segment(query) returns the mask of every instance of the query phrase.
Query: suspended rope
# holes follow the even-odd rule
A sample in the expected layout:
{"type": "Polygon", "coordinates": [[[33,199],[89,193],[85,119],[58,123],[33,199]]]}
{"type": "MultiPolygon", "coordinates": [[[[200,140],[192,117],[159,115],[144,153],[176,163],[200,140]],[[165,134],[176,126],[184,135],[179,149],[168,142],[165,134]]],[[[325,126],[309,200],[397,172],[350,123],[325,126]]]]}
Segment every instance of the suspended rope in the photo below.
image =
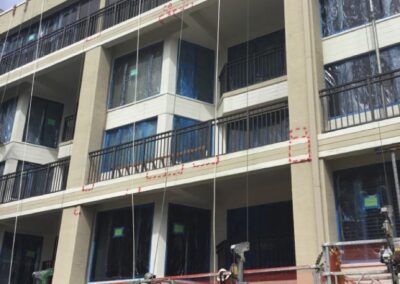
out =
{"type": "MultiPolygon", "coordinates": [[[[137,27],[136,50],[136,60],[135,67],[136,71],[134,91],[134,103],[137,104],[138,81],[139,71],[139,65],[140,43],[140,35],[142,0],[139,0],[138,7],[137,27]]],[[[136,274],[136,253],[135,220],[135,203],[134,196],[135,192],[133,190],[131,193],[131,204],[132,226],[132,278],[134,281],[136,274]]],[[[133,170],[132,182],[134,183],[135,172],[136,164],[136,153],[135,149],[136,131],[136,121],[134,121],[132,128],[132,161],[133,167],[132,172],[133,170]]],[[[145,108],[145,103],[144,106],[145,108]]]]}
{"type": "MultiPolygon", "coordinates": [[[[20,211],[21,203],[21,198],[22,184],[24,175],[23,175],[25,164],[27,149],[27,144],[28,143],[24,142],[23,157],[21,168],[21,174],[18,189],[18,195],[17,210],[14,225],[13,239],[12,243],[10,264],[8,282],[8,284],[11,284],[12,272],[14,256],[15,245],[16,239],[16,233],[18,225],[18,219],[20,211]]],[[[35,82],[36,77],[37,61],[39,54],[39,50],[40,44],[39,37],[36,43],[35,56],[34,55],[35,60],[31,84],[30,96],[28,108],[28,118],[26,124],[25,142],[27,141],[29,127],[31,115],[31,108],[35,82]]],[[[42,0],[42,3],[39,23],[38,34],[39,35],[42,28],[43,13],[44,9],[45,0],[42,0]]]]}
{"type": "MultiPolygon", "coordinates": [[[[155,253],[153,262],[152,273],[155,274],[155,270],[158,253],[160,237],[161,235],[161,230],[163,222],[165,212],[166,200],[167,191],[168,177],[169,169],[171,165],[168,163],[166,163],[164,185],[162,191],[161,210],[160,215],[160,219],[157,234],[157,238],[156,242],[155,253]]],[[[177,60],[178,72],[177,71],[176,86],[179,83],[178,80],[180,64],[179,65],[181,54],[181,47],[183,34],[183,30],[185,5],[186,0],[182,0],[182,9],[181,13],[179,35],[177,60]]],[[[173,96],[172,115],[174,120],[176,109],[177,91],[176,90],[173,96]]],[[[171,152],[169,156],[171,160],[174,154],[176,161],[176,153],[172,154],[172,142],[170,145],[171,147],[171,152]]],[[[176,135],[170,137],[173,139],[176,135]]],[[[176,131],[175,129],[172,131],[176,131]]]]}
{"type": "MultiPolygon", "coordinates": [[[[380,57],[379,42],[375,22],[375,9],[372,1],[369,1],[370,14],[372,18],[371,29],[371,34],[368,34],[368,28],[365,28],[366,36],[366,41],[368,50],[374,49],[376,58],[375,63],[378,70],[378,74],[382,74],[382,69],[380,57]],[[371,35],[373,39],[373,47],[370,46],[370,43],[368,39],[371,35]]],[[[378,131],[380,155],[382,165],[384,174],[385,190],[385,194],[388,195],[387,198],[389,204],[387,205],[391,205],[391,199],[389,191],[389,186],[388,173],[385,160],[381,130],[381,124],[379,119],[377,122],[378,127],[378,131]]],[[[382,112],[385,114],[387,113],[384,93],[381,85],[380,89],[381,99],[382,108],[386,108],[382,112]]],[[[372,56],[371,52],[368,53],[370,65],[370,73],[372,74],[374,69],[373,64],[372,56]]],[[[368,89],[373,90],[369,79],[368,82],[368,89]]],[[[371,106],[371,111],[374,112],[374,105],[371,106]]],[[[379,114],[382,115],[380,111],[379,110],[379,114]]]]}
{"type": "Polygon", "coordinates": [[[246,109],[248,115],[246,121],[246,126],[247,134],[246,141],[247,145],[246,150],[246,174],[245,178],[246,186],[245,194],[246,210],[246,238],[249,243],[249,237],[249,170],[248,172],[249,166],[249,160],[250,138],[250,112],[248,111],[249,105],[249,81],[250,83],[249,76],[249,52],[250,30],[250,25],[249,21],[250,9],[249,4],[250,0],[246,1],[246,109]]]}
{"type": "MultiPolygon", "coordinates": [[[[215,66],[214,89],[214,120],[215,134],[216,132],[215,139],[215,145],[219,145],[218,120],[217,121],[218,109],[218,104],[219,98],[218,94],[219,64],[220,35],[220,20],[221,0],[218,0],[217,21],[216,51],[215,62],[216,60],[215,66]]],[[[213,257],[212,255],[213,263],[212,272],[217,272],[217,263],[216,240],[216,211],[217,185],[216,181],[217,173],[218,163],[214,163],[213,183],[213,187],[212,214],[212,249],[213,257]]],[[[219,155],[218,150],[216,155],[219,155]]]]}

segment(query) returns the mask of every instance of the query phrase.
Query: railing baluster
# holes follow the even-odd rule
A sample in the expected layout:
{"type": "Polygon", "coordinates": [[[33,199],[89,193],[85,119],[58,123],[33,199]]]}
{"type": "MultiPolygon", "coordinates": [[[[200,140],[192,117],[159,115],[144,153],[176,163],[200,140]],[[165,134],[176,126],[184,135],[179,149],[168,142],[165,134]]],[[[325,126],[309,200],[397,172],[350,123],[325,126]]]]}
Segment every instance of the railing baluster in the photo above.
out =
{"type": "MultiPolygon", "coordinates": [[[[128,18],[134,17],[138,15],[140,11],[129,13],[131,0],[123,0],[115,3],[114,7],[114,12],[108,7],[102,8],[83,19],[80,19],[69,25],[63,27],[39,38],[35,41],[20,47],[2,56],[0,60],[0,75],[6,73],[23,65],[31,62],[37,59],[34,55],[36,54],[35,50],[36,46],[40,47],[38,51],[38,57],[42,57],[94,34],[101,30],[106,29],[113,26],[117,23],[124,21],[128,18]],[[103,18],[102,25],[99,19],[101,15],[103,18]],[[70,36],[72,32],[72,37],[65,36],[67,32],[70,36]],[[120,12],[116,11],[119,6],[120,12]],[[118,19],[118,15],[123,15],[118,19]],[[96,27],[99,22],[99,28],[96,27]],[[37,45],[37,41],[39,41],[39,45],[37,45]]],[[[149,10],[169,1],[162,1],[156,5],[145,5],[149,0],[141,0],[145,3],[141,4],[146,8],[143,11],[149,10]]]]}
{"type": "Polygon", "coordinates": [[[386,73],[373,76],[366,76],[365,79],[355,81],[320,91],[320,97],[323,110],[327,112],[324,116],[325,122],[325,132],[349,127],[359,125],[392,117],[400,116],[400,112],[395,112],[395,107],[399,108],[399,101],[393,98],[396,87],[396,80],[400,79],[400,68],[386,73]],[[387,94],[389,97],[387,100],[387,94]]]}

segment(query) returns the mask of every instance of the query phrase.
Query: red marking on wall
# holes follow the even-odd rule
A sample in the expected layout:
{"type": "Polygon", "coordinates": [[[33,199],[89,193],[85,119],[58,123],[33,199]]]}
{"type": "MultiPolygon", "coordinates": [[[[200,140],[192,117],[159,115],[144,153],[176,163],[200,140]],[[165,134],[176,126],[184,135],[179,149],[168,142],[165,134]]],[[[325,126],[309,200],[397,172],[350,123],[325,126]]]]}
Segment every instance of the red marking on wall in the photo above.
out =
{"type": "Polygon", "coordinates": [[[83,185],[81,190],[83,191],[81,192],[89,192],[93,190],[95,186],[95,183],[90,184],[87,188],[85,185],[83,185]]]}
{"type": "Polygon", "coordinates": [[[220,159],[218,155],[217,154],[215,161],[204,163],[199,164],[193,163],[192,166],[193,168],[206,167],[212,165],[218,165],[220,161],[220,159]]]}
{"type": "Polygon", "coordinates": [[[163,23],[163,19],[164,19],[171,16],[175,16],[179,13],[183,12],[185,10],[190,8],[194,6],[193,2],[185,3],[186,1],[183,0],[181,5],[179,5],[176,7],[171,3],[164,5],[160,15],[159,14],[158,21],[161,23],[163,23]]]}
{"type": "Polygon", "coordinates": [[[303,128],[298,127],[290,130],[289,135],[290,136],[288,150],[288,160],[290,164],[307,162],[312,160],[311,153],[311,140],[308,131],[309,130],[305,127],[301,127],[303,128]],[[299,140],[300,139],[306,139],[307,143],[306,142],[307,152],[307,157],[302,159],[297,159],[293,158],[292,153],[292,143],[297,140],[299,140]]]}
{"type": "Polygon", "coordinates": [[[73,213],[74,216],[78,216],[81,215],[81,211],[80,211],[79,207],[75,207],[73,213]]]}
{"type": "Polygon", "coordinates": [[[153,175],[148,175],[150,174],[146,173],[146,178],[147,180],[151,180],[163,178],[171,176],[175,176],[182,175],[184,172],[184,164],[182,164],[181,169],[177,171],[169,172],[164,172],[163,174],[153,175]]]}

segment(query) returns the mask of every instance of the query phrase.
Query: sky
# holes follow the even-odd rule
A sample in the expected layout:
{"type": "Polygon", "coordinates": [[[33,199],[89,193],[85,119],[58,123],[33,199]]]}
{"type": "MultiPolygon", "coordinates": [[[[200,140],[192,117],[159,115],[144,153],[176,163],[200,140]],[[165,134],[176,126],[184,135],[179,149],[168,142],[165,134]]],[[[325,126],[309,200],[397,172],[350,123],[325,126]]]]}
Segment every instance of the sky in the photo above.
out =
{"type": "Polygon", "coordinates": [[[5,10],[7,10],[13,6],[14,4],[18,4],[24,1],[25,0],[0,0],[0,9],[5,10]]]}

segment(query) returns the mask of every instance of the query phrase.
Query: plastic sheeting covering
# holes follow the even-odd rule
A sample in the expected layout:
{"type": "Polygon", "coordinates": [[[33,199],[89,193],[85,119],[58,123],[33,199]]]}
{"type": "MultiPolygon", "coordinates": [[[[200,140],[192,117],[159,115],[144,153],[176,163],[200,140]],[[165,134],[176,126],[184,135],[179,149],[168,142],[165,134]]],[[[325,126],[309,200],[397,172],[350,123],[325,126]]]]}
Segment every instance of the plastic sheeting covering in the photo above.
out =
{"type": "Polygon", "coordinates": [[[94,241],[92,251],[92,261],[90,277],[90,281],[102,281],[124,279],[129,279],[141,277],[149,271],[150,258],[151,238],[153,223],[154,204],[135,206],[134,213],[135,246],[133,249],[132,218],[132,210],[130,207],[116,210],[101,212],[97,214],[94,241]],[[133,255],[135,255],[135,274],[134,277],[132,271],[133,261],[133,255]]]}
{"type": "MultiPolygon", "coordinates": [[[[386,105],[391,105],[400,101],[400,78],[384,81],[381,85],[372,85],[370,91],[368,86],[360,87],[340,92],[331,98],[335,102],[331,102],[329,113],[332,116],[340,116],[355,112],[365,111],[377,107],[382,106],[382,96],[386,101],[386,105]]],[[[370,53],[326,66],[325,69],[325,81],[328,88],[336,87],[359,80],[364,80],[369,76],[373,76],[378,74],[377,62],[375,53],[370,53]]],[[[381,50],[381,64],[383,73],[389,72],[400,68],[400,46],[394,46],[389,48],[381,50]]]]}
{"type": "MultiPolygon", "coordinates": [[[[107,155],[104,156],[102,162],[102,172],[108,171],[117,167],[121,167],[132,164],[133,156],[132,147],[128,147],[118,149],[114,152],[112,151],[107,155]]],[[[106,131],[104,139],[103,148],[107,148],[120,145],[125,143],[132,142],[133,136],[133,124],[124,126],[106,131]]],[[[157,118],[152,118],[147,120],[138,122],[135,125],[135,141],[157,134],[157,118]]],[[[156,142],[139,143],[136,143],[135,150],[135,162],[149,160],[154,156],[156,142]]]]}
{"type": "Polygon", "coordinates": [[[180,95],[211,103],[213,102],[214,63],[214,59],[215,55],[213,50],[194,44],[184,41],[182,41],[180,45],[180,54],[178,70],[177,93],[180,95]]]}
{"type": "Polygon", "coordinates": [[[116,59],[114,62],[109,99],[109,108],[113,108],[134,102],[135,96],[135,91],[136,77],[137,79],[137,91],[136,100],[138,101],[155,95],[160,92],[163,47],[163,43],[161,42],[154,45],[139,50],[139,62],[137,67],[136,61],[137,57],[136,52],[132,53],[116,59]]]}
{"type": "MultiPolygon", "coordinates": [[[[323,36],[328,36],[368,23],[371,19],[369,3],[370,0],[320,0],[322,32],[323,36]]],[[[400,12],[400,0],[372,0],[374,6],[375,18],[379,19],[391,16],[400,12]]]]}
{"type": "Polygon", "coordinates": [[[357,168],[338,171],[334,173],[335,193],[339,237],[341,241],[380,239],[384,238],[384,234],[382,229],[383,217],[380,213],[380,208],[387,205],[392,205],[395,216],[396,225],[395,229],[399,232],[400,226],[399,214],[391,164],[387,163],[386,167],[387,173],[387,183],[386,185],[385,173],[381,164],[366,166],[357,168]]]}
{"type": "Polygon", "coordinates": [[[3,103],[0,108],[0,143],[5,143],[10,141],[14,120],[16,109],[17,102],[17,98],[13,98],[13,99],[8,100],[3,103]]]}

